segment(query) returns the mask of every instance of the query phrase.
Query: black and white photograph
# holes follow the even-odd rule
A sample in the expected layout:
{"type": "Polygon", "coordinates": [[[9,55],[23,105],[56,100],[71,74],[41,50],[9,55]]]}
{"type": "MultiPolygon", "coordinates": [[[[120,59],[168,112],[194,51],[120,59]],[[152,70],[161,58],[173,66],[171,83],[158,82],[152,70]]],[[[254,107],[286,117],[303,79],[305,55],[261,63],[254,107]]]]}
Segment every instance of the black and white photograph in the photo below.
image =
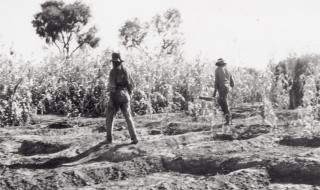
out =
{"type": "Polygon", "coordinates": [[[0,190],[320,190],[320,1],[314,0],[118,0],[0,0],[0,190]]]}

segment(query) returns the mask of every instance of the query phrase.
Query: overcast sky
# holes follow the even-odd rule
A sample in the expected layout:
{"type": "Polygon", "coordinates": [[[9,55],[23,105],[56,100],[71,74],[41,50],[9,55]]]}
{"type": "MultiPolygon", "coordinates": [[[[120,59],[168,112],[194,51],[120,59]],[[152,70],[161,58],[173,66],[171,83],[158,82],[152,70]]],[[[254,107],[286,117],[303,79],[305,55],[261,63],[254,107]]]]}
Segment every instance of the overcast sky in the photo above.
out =
{"type": "MultiPolygon", "coordinates": [[[[147,21],[157,13],[161,13],[170,8],[176,8],[181,12],[183,21],[182,29],[186,39],[186,53],[189,58],[199,54],[203,57],[211,59],[222,57],[231,65],[250,66],[262,68],[268,63],[269,59],[281,60],[293,53],[301,54],[306,53],[320,53],[320,1],[313,0],[217,0],[113,0],[83,0],[90,5],[92,12],[92,21],[99,28],[99,37],[101,37],[100,50],[109,47],[118,49],[118,30],[125,21],[135,17],[147,21]]],[[[40,10],[40,4],[45,0],[31,0],[27,1],[17,0],[0,0],[0,45],[14,48],[18,53],[22,53],[26,58],[35,57],[41,57],[44,43],[36,34],[31,22],[33,15],[40,10]]]]}

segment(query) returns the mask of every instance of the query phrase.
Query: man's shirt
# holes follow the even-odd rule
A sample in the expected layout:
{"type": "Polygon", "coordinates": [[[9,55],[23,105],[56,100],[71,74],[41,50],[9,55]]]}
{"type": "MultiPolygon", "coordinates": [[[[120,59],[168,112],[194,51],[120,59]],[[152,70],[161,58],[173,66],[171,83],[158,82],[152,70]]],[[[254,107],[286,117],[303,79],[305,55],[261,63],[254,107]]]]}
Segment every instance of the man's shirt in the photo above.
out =
{"type": "Polygon", "coordinates": [[[110,71],[109,78],[109,82],[108,87],[111,92],[115,91],[116,89],[123,88],[127,88],[130,94],[134,86],[134,84],[130,73],[123,65],[119,65],[121,66],[114,68],[110,71]]]}
{"type": "Polygon", "coordinates": [[[231,75],[225,66],[218,66],[215,71],[215,88],[218,89],[222,84],[223,86],[230,85],[232,88],[234,85],[234,83],[232,75],[231,75]]]}

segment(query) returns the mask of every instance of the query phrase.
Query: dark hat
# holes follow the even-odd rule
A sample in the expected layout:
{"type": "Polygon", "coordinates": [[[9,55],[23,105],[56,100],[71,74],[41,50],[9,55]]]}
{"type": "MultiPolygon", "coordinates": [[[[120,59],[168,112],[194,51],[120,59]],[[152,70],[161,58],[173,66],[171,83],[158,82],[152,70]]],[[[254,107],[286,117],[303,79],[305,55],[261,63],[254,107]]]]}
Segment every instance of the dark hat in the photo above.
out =
{"type": "Polygon", "coordinates": [[[222,58],[219,58],[216,63],[216,66],[225,66],[226,64],[222,58]]]}
{"type": "Polygon", "coordinates": [[[120,53],[112,53],[112,57],[111,61],[114,62],[121,62],[122,64],[123,60],[121,58],[120,53]]]}

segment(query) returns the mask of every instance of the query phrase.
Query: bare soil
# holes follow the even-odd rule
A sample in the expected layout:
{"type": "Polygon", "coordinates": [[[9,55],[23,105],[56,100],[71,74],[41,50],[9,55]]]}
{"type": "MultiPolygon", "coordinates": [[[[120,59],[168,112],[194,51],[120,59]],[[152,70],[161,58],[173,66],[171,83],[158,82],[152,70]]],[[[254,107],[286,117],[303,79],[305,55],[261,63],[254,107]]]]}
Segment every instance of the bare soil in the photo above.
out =
{"type": "Polygon", "coordinates": [[[39,116],[33,125],[28,126],[0,128],[0,189],[81,189],[85,190],[92,189],[188,189],[246,189],[250,190],[261,189],[281,190],[288,189],[320,189],[320,136],[316,128],[312,131],[307,131],[302,127],[289,126],[288,121],[295,119],[297,114],[293,111],[281,111],[277,113],[281,119],[276,127],[264,123],[255,106],[245,106],[233,109],[234,120],[232,126],[226,127],[221,124],[221,118],[214,119],[215,122],[194,122],[192,118],[182,113],[162,114],[147,116],[136,116],[135,120],[140,141],[135,145],[130,145],[130,139],[124,119],[116,119],[113,136],[115,140],[111,145],[105,144],[105,118],[92,118],[68,119],[56,116],[39,116]]]}

